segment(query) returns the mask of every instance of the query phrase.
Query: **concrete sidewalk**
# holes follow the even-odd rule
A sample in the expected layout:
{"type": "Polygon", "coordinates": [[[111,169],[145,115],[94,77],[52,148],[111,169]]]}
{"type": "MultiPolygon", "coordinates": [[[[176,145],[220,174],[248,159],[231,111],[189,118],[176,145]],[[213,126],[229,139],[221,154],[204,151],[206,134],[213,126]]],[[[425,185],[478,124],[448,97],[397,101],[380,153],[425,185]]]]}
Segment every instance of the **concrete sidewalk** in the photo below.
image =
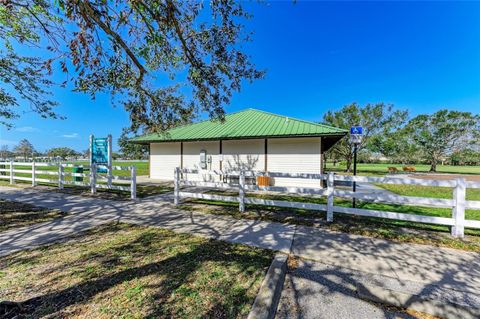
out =
{"type": "Polygon", "coordinates": [[[386,240],[329,231],[324,229],[280,224],[280,223],[233,219],[225,216],[208,215],[176,209],[170,204],[171,196],[167,194],[148,198],[137,202],[109,201],[51,192],[43,192],[35,190],[0,187],[0,198],[24,202],[39,206],[59,209],[70,213],[70,216],[44,223],[0,233],[0,255],[45,244],[106,222],[115,221],[155,226],[206,237],[271,249],[293,254],[300,257],[356,272],[380,276],[376,282],[386,282],[389,286],[383,288],[418,293],[433,291],[464,293],[458,298],[472,300],[480,309],[480,302],[470,296],[480,293],[480,254],[476,253],[424,245],[394,243],[386,240]]]}
{"type": "Polygon", "coordinates": [[[107,222],[122,222],[161,227],[178,232],[189,233],[210,238],[260,247],[290,253],[295,227],[290,225],[249,220],[240,220],[224,216],[207,215],[194,212],[188,212],[176,209],[167,201],[171,198],[170,194],[156,196],[137,202],[104,200],[30,189],[24,189],[0,187],[0,198],[18,201],[38,206],[58,209],[71,214],[67,217],[16,229],[0,233],[0,256],[20,250],[31,248],[49,243],[107,222]]]}

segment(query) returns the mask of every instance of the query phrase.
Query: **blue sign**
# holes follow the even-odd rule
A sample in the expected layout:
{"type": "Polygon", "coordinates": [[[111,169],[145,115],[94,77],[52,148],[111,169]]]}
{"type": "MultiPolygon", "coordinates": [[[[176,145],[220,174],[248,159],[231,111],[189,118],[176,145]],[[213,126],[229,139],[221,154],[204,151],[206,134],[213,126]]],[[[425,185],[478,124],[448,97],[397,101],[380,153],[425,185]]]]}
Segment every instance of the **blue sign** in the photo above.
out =
{"type": "MultiPolygon", "coordinates": [[[[92,164],[101,165],[105,165],[106,167],[109,163],[108,140],[107,138],[94,138],[92,142],[91,155],[91,160],[92,164]]],[[[104,168],[97,168],[97,172],[100,173],[106,173],[108,169],[104,168]]]]}
{"type": "Polygon", "coordinates": [[[363,127],[361,126],[352,126],[350,129],[350,134],[353,135],[362,135],[363,133],[363,127]]]}

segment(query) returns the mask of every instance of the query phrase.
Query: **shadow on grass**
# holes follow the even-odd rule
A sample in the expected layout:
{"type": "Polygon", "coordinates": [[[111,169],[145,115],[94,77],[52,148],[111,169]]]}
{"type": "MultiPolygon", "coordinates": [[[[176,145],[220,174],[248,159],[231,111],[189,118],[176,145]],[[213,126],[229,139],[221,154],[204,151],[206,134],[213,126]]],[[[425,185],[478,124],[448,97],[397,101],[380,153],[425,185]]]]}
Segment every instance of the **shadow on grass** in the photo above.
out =
{"type": "MultiPolygon", "coordinates": [[[[228,318],[236,317],[250,307],[256,292],[252,292],[252,285],[257,284],[272,259],[272,252],[218,241],[194,238],[189,235],[180,235],[167,231],[147,229],[130,240],[123,241],[82,253],[78,258],[72,261],[60,261],[58,265],[42,271],[41,276],[48,276],[48,280],[44,285],[49,288],[68,277],[69,269],[80,269],[80,282],[63,284],[61,289],[42,289],[43,294],[18,302],[13,300],[0,303],[0,318],[52,317],[68,315],[69,307],[74,306],[81,307],[87,303],[103,304],[101,298],[109,289],[117,289],[128,282],[142,280],[142,286],[148,287],[150,293],[134,316],[149,317],[173,317],[186,318],[195,317],[228,318]],[[247,284],[238,282],[240,278],[250,278],[247,284]]],[[[138,226],[112,225],[103,228],[103,236],[114,236],[115,232],[138,228],[138,226]]],[[[28,262],[24,257],[15,255],[5,257],[4,265],[12,266],[28,262]]],[[[132,309],[110,309],[109,315],[122,316],[132,311],[132,309]]],[[[69,250],[67,242],[62,250],[69,250]]],[[[34,254],[31,259],[39,258],[34,254]]],[[[113,298],[123,291],[114,294],[113,298]]],[[[135,294],[135,288],[130,293],[135,294]]],[[[53,254],[50,258],[57,258],[53,254]]]]}
{"type": "Polygon", "coordinates": [[[58,210],[42,208],[27,204],[8,200],[0,200],[0,232],[37,223],[39,223],[66,216],[67,214],[58,210]]]}

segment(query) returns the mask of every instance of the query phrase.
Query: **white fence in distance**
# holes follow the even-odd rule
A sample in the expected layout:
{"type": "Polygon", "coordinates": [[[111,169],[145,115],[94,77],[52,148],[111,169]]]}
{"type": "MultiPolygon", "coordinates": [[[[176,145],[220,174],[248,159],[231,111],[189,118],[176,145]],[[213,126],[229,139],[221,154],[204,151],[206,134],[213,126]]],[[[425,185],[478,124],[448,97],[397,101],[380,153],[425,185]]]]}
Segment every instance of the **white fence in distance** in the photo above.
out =
{"type": "Polygon", "coordinates": [[[98,174],[96,169],[100,167],[95,164],[89,165],[81,165],[61,163],[31,162],[20,162],[8,161],[6,162],[0,162],[0,179],[8,179],[12,185],[17,181],[31,181],[31,186],[36,186],[39,182],[46,183],[57,184],[59,189],[63,189],[65,185],[81,186],[90,188],[92,193],[96,193],[97,189],[109,189],[130,192],[131,199],[136,199],[136,166],[113,166],[110,168],[106,166],[101,166],[107,169],[106,175],[98,174]],[[71,168],[80,168],[88,169],[90,173],[68,172],[64,171],[66,167],[71,168]],[[120,176],[114,175],[114,171],[130,171],[130,176],[120,176]],[[75,177],[89,178],[89,182],[75,181],[75,177]],[[127,185],[114,185],[112,181],[125,181],[127,185]],[[20,176],[15,174],[16,174],[31,175],[29,176],[20,176]],[[45,175],[50,176],[53,178],[45,178],[45,175]],[[73,177],[70,181],[66,177],[73,177]],[[98,183],[98,181],[103,181],[107,183],[98,183]]]}
{"type": "Polygon", "coordinates": [[[262,176],[266,173],[251,171],[226,172],[220,171],[209,171],[177,168],[175,172],[174,189],[174,203],[179,204],[182,198],[191,198],[222,201],[239,203],[239,210],[243,213],[246,204],[250,204],[294,208],[327,211],[326,218],[328,222],[333,222],[334,213],[339,213],[423,223],[451,226],[451,234],[455,237],[464,237],[464,228],[471,228],[480,229],[480,220],[465,220],[465,209],[480,209],[480,201],[466,200],[466,188],[480,188],[480,183],[467,181],[463,177],[452,180],[435,180],[407,178],[352,176],[337,175],[333,173],[325,174],[295,174],[268,172],[268,176],[315,179],[321,179],[326,180],[327,188],[301,187],[280,187],[276,186],[262,187],[255,185],[246,185],[244,176],[262,176]],[[393,195],[374,193],[368,194],[336,188],[335,181],[359,182],[390,184],[448,187],[453,188],[452,199],[446,199],[393,195]],[[439,217],[357,208],[338,206],[334,204],[334,197],[354,198],[369,202],[428,207],[452,208],[452,217],[439,217]],[[265,191],[298,194],[313,194],[327,197],[327,204],[310,203],[263,199],[246,196],[246,191],[265,191]],[[182,177],[187,174],[218,175],[238,176],[238,184],[220,182],[190,181],[182,177]],[[193,186],[205,188],[232,190],[238,190],[239,196],[229,196],[210,194],[192,191],[181,191],[182,186],[193,186]]]}

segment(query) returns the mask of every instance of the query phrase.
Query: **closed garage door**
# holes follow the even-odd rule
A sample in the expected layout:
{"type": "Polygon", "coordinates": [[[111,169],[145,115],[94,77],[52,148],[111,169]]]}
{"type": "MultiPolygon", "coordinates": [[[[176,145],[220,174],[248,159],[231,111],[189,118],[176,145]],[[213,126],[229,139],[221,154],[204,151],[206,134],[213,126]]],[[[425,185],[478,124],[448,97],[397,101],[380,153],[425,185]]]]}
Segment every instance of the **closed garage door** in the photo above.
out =
{"type": "Polygon", "coordinates": [[[158,179],[173,180],[174,178],[174,171],[176,167],[180,167],[181,161],[181,143],[152,143],[150,146],[150,177],[158,179]]]}

